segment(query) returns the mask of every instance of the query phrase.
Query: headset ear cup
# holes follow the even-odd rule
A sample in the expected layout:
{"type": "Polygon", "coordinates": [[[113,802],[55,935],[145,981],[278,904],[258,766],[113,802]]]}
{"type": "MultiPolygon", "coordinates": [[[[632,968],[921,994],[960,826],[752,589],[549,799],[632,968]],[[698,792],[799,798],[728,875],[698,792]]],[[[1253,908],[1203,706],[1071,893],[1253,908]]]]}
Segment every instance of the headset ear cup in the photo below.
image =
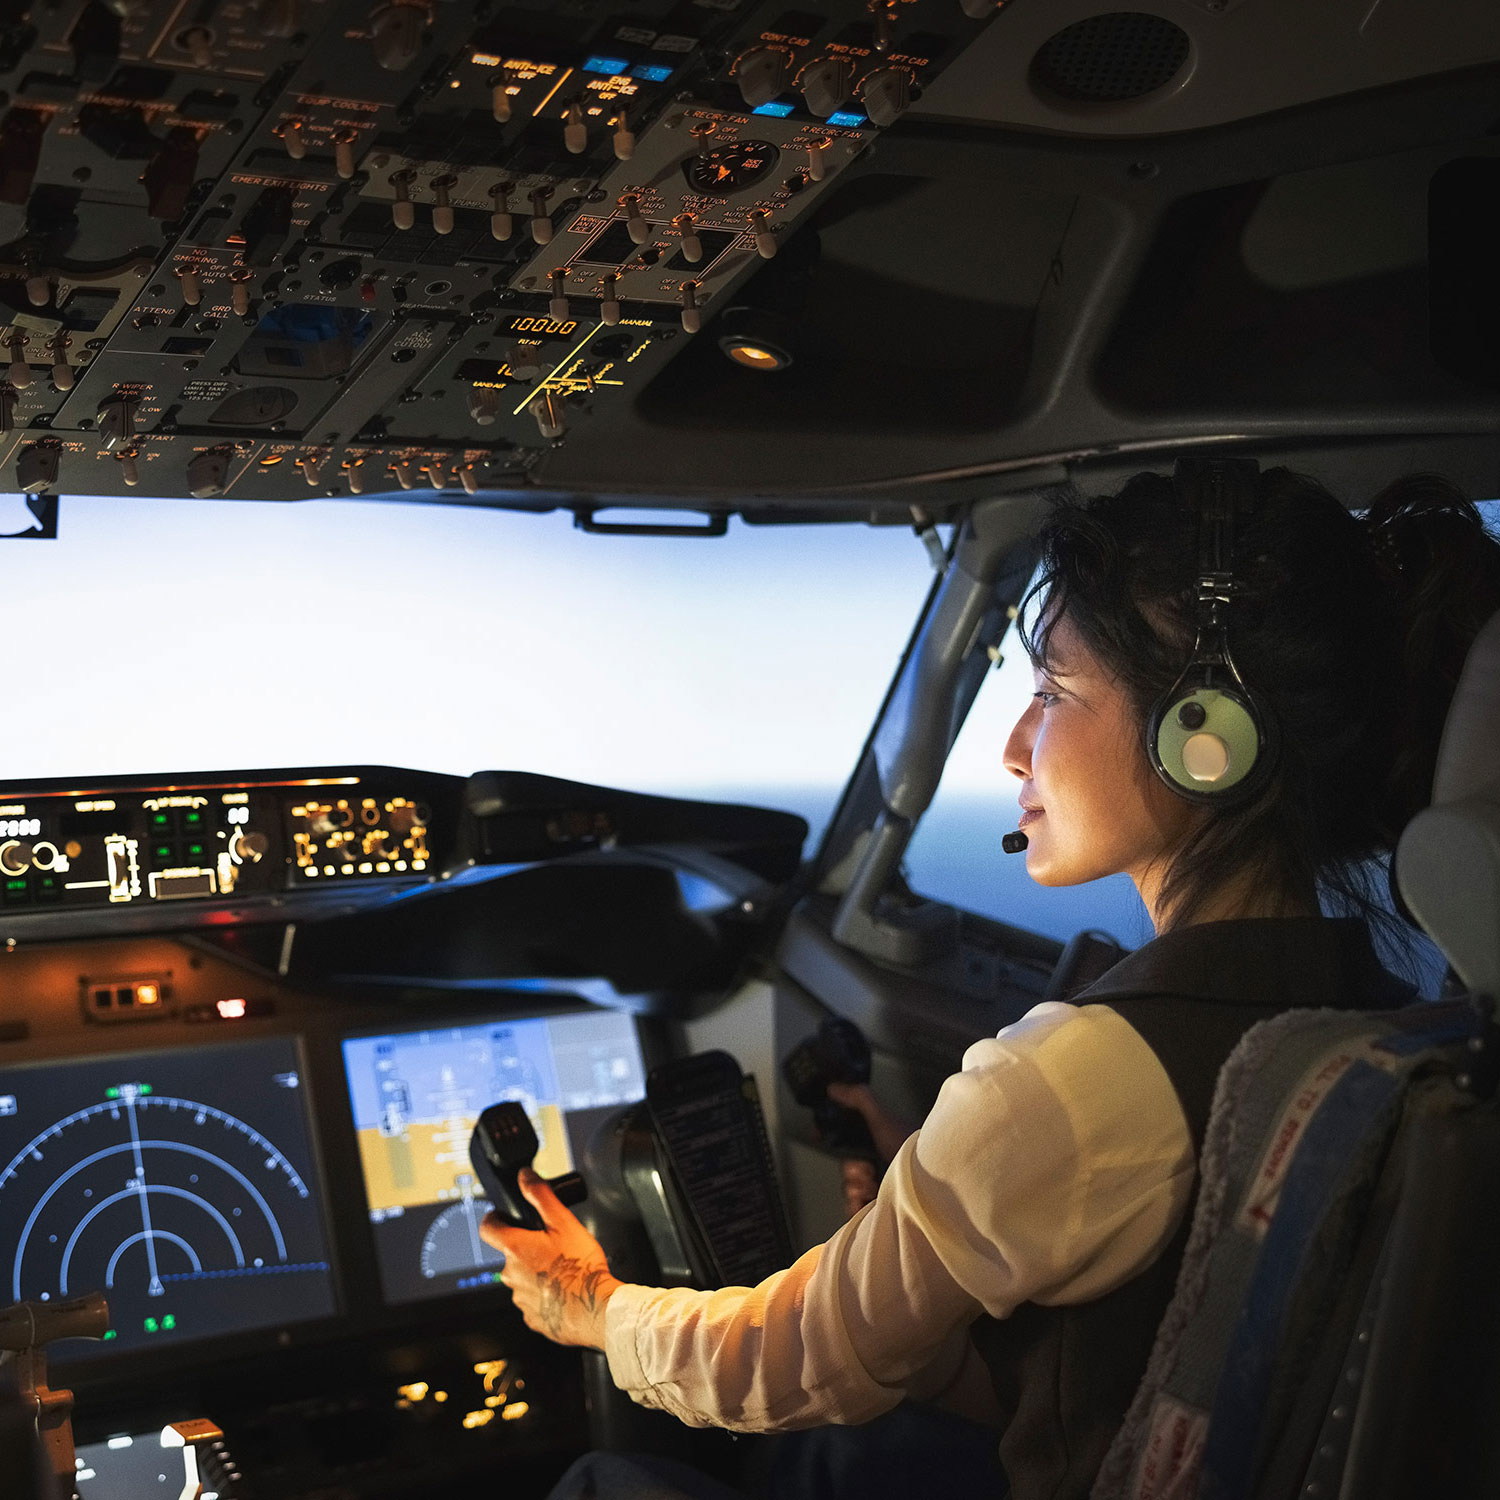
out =
{"type": "Polygon", "coordinates": [[[1199,803],[1222,804],[1243,799],[1262,786],[1273,756],[1267,733],[1268,718],[1249,694],[1180,681],[1155,707],[1147,728],[1147,752],[1154,770],[1172,792],[1199,803]]]}

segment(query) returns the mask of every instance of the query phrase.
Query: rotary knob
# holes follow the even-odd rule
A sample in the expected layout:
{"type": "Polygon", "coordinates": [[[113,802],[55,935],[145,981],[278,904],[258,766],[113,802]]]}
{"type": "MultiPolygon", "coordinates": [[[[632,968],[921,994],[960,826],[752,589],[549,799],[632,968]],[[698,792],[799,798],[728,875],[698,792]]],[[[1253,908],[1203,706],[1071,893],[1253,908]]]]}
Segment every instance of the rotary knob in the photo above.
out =
{"type": "Polygon", "coordinates": [[[294,35],[298,28],[297,0],[263,0],[256,10],[256,21],[261,34],[276,39],[287,39],[294,35]]]}
{"type": "Polygon", "coordinates": [[[236,832],[231,842],[231,853],[238,857],[241,861],[253,863],[261,859],[267,851],[268,845],[267,836],[261,832],[242,829],[236,832]]]}
{"type": "Polygon", "coordinates": [[[33,852],[33,845],[24,841],[10,841],[0,846],[0,871],[10,876],[19,876],[26,873],[30,868],[33,852]]]}
{"type": "Polygon", "coordinates": [[[745,104],[751,108],[770,102],[785,89],[789,59],[786,53],[775,47],[760,47],[748,51],[739,58],[733,67],[733,76],[745,104]]]}
{"type": "Polygon", "coordinates": [[[840,56],[827,56],[810,63],[803,71],[799,83],[808,110],[820,118],[825,118],[837,111],[848,98],[852,79],[852,69],[848,60],[840,56]]]}
{"type": "Polygon", "coordinates": [[[490,426],[496,422],[500,414],[500,400],[498,390],[493,387],[474,387],[468,396],[468,409],[471,420],[478,426],[490,426]]]}
{"type": "Polygon", "coordinates": [[[539,345],[518,342],[514,347],[507,361],[510,374],[517,379],[526,380],[534,378],[540,372],[539,345]]]}
{"type": "Polygon", "coordinates": [[[222,493],[226,484],[228,459],[227,454],[219,450],[209,450],[197,454],[188,462],[186,474],[189,493],[195,498],[209,498],[222,493]]]}
{"type": "Polygon", "coordinates": [[[128,397],[116,395],[103,401],[97,409],[96,417],[99,433],[103,437],[105,449],[112,449],[123,442],[127,443],[135,436],[134,421],[134,400],[128,397]]]}
{"type": "Polygon", "coordinates": [[[859,91],[861,101],[871,122],[882,127],[890,125],[911,103],[911,78],[904,68],[884,67],[873,71],[862,80],[859,91]]]}
{"type": "Polygon", "coordinates": [[[415,60],[421,43],[425,21],[425,11],[422,6],[398,2],[381,6],[371,13],[369,25],[370,38],[378,65],[388,71],[400,71],[415,60]]]}

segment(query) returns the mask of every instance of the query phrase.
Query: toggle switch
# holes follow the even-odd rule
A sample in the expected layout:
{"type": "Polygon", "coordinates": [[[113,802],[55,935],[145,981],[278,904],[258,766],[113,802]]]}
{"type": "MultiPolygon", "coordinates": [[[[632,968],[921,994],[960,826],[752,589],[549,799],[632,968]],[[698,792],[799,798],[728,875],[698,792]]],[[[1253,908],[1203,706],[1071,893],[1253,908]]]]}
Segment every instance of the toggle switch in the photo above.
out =
{"type": "Polygon", "coordinates": [[[97,408],[96,416],[98,429],[107,450],[112,450],[121,443],[130,443],[135,435],[134,420],[135,398],[117,393],[102,401],[97,408]]]}
{"type": "Polygon", "coordinates": [[[37,109],[11,108],[0,121],[0,202],[21,205],[27,203],[39,164],[43,138],[51,117],[37,109]]]}
{"type": "Polygon", "coordinates": [[[699,282],[687,281],[681,284],[680,292],[681,310],[680,316],[682,329],[689,333],[697,333],[701,328],[701,310],[696,296],[700,289],[699,282]]]}
{"type": "Polygon", "coordinates": [[[625,111],[621,110],[612,118],[612,143],[614,154],[617,160],[623,161],[631,159],[634,154],[636,143],[635,133],[629,128],[628,117],[625,111]]]}
{"type": "Polygon", "coordinates": [[[58,391],[70,391],[74,385],[75,373],[67,358],[67,351],[72,341],[64,331],[60,330],[49,341],[48,346],[54,358],[51,373],[54,386],[58,391]]]}
{"type": "Polygon", "coordinates": [[[493,387],[476,386],[470,392],[468,398],[468,409],[471,420],[477,425],[483,427],[494,425],[500,414],[500,405],[499,392],[493,387]]]}
{"type": "Polygon", "coordinates": [[[26,277],[26,290],[29,303],[36,307],[46,306],[51,299],[52,287],[48,274],[33,270],[26,277]]]}
{"type": "Polygon", "coordinates": [[[281,131],[283,143],[290,159],[299,161],[305,158],[307,153],[307,138],[303,121],[294,119],[286,124],[281,131]]]}
{"type": "Polygon", "coordinates": [[[570,312],[565,287],[568,270],[567,265],[560,265],[548,272],[551,285],[551,298],[549,304],[550,317],[563,322],[569,318],[570,312]]]}
{"type": "Polygon", "coordinates": [[[249,316],[251,303],[251,283],[255,273],[247,267],[242,267],[230,272],[231,292],[231,305],[235,314],[241,317],[249,316]]]}
{"type": "Polygon", "coordinates": [[[183,304],[188,307],[198,307],[202,299],[202,284],[197,270],[191,266],[178,266],[173,273],[178,277],[183,304]]]}
{"type": "Polygon", "coordinates": [[[471,495],[477,492],[480,487],[478,474],[472,465],[465,465],[459,471],[459,480],[465,492],[471,495]]]}
{"type": "Polygon", "coordinates": [[[195,498],[210,498],[223,492],[227,476],[228,453],[221,449],[213,449],[194,455],[187,464],[186,473],[188,492],[195,498]]]}
{"type": "Polygon", "coordinates": [[[446,465],[440,461],[432,461],[424,468],[430,485],[435,491],[443,491],[448,485],[446,465]]]}
{"type": "Polygon", "coordinates": [[[454,211],[449,196],[452,188],[457,185],[458,178],[450,173],[433,178],[429,185],[434,196],[434,204],[432,212],[432,226],[435,234],[444,235],[452,233],[455,222],[454,211]]]}
{"type": "Polygon", "coordinates": [[[317,487],[321,482],[324,457],[316,453],[309,452],[301,455],[294,461],[296,466],[301,469],[305,480],[309,487],[317,487]]]}
{"type": "Polygon", "coordinates": [[[492,118],[499,123],[505,123],[510,120],[512,111],[511,98],[508,92],[508,80],[503,68],[500,72],[491,76],[490,82],[492,118]]]}
{"type": "Polygon", "coordinates": [[[349,180],[355,175],[356,165],[354,148],[358,137],[357,131],[351,128],[340,129],[334,136],[335,158],[335,167],[337,175],[341,180],[349,180]]]}
{"type": "Polygon", "coordinates": [[[365,493],[366,486],[365,458],[360,458],[346,465],[347,469],[347,480],[350,492],[357,495],[365,493]]]}
{"type": "Polygon", "coordinates": [[[868,7],[871,17],[873,29],[873,47],[876,52],[883,53],[889,50],[892,42],[896,8],[894,0],[868,0],[868,7]]]}
{"type": "Polygon", "coordinates": [[[410,195],[410,187],[416,176],[415,170],[408,168],[403,168],[391,174],[389,180],[395,195],[392,205],[392,219],[394,227],[399,230],[409,230],[414,227],[415,219],[414,207],[410,195]]]}
{"type": "Polygon", "coordinates": [[[490,230],[493,238],[500,242],[508,241],[513,234],[514,224],[509,198],[514,184],[507,182],[498,182],[488,190],[495,206],[490,218],[490,230]]]}
{"type": "Polygon", "coordinates": [[[771,227],[770,215],[765,209],[752,209],[748,215],[749,223],[753,236],[755,249],[760,257],[768,260],[774,257],[777,252],[778,245],[771,227]]]}
{"type": "Polygon", "coordinates": [[[528,407],[537,422],[541,436],[554,441],[562,437],[566,429],[566,412],[564,403],[559,393],[549,389],[538,393],[528,407]]]}
{"type": "Polygon", "coordinates": [[[572,154],[583,154],[587,148],[587,123],[581,102],[574,101],[565,108],[564,115],[564,144],[567,151],[572,154]]]}
{"type": "Polygon", "coordinates": [[[681,250],[685,259],[695,264],[703,259],[703,248],[701,239],[696,231],[696,218],[690,213],[683,213],[673,218],[673,226],[679,233],[681,240],[681,250]]]}
{"type": "Polygon", "coordinates": [[[416,464],[408,462],[389,465],[403,491],[409,491],[414,487],[417,477],[416,464]]]}
{"type": "Polygon", "coordinates": [[[645,243],[649,236],[649,225],[642,214],[639,195],[634,194],[626,194],[619,199],[620,205],[625,211],[627,228],[631,240],[637,245],[645,243]]]}
{"type": "Polygon", "coordinates": [[[620,322],[622,311],[618,296],[619,275],[614,272],[606,272],[602,278],[600,313],[600,321],[607,326],[615,326],[620,322]]]}
{"type": "Polygon", "coordinates": [[[824,180],[826,173],[825,155],[831,143],[829,139],[823,138],[811,142],[808,147],[809,163],[807,171],[810,181],[819,182],[824,180]]]}
{"type": "Polygon", "coordinates": [[[849,60],[841,56],[824,56],[808,64],[800,76],[799,85],[809,112],[821,118],[826,118],[840,108],[848,98],[852,79],[852,69],[849,60]]]}
{"type": "Polygon", "coordinates": [[[140,481],[140,475],[137,450],[133,447],[116,454],[115,458],[119,465],[121,479],[127,487],[136,487],[140,481]]]}
{"type": "Polygon", "coordinates": [[[531,192],[530,199],[532,210],[529,226],[533,241],[540,246],[544,246],[550,242],[553,236],[553,224],[548,205],[552,190],[551,186],[543,186],[531,192]]]}
{"type": "Polygon", "coordinates": [[[208,29],[201,26],[194,26],[183,32],[179,38],[179,45],[187,51],[194,66],[204,70],[213,66],[212,37],[208,29]]]}
{"type": "Polygon", "coordinates": [[[183,214],[197,174],[199,143],[196,131],[185,126],[174,126],[168,133],[160,148],[146,165],[139,178],[146,191],[148,212],[152,218],[173,222],[183,214]]]}
{"type": "Polygon", "coordinates": [[[32,372],[24,353],[25,348],[29,343],[29,336],[16,328],[5,340],[10,356],[10,361],[5,377],[16,390],[23,390],[31,384],[32,372]]]}
{"type": "Polygon", "coordinates": [[[734,64],[732,75],[747,106],[753,108],[770,102],[783,92],[786,86],[791,57],[785,52],[777,47],[759,47],[746,52],[734,64]]]}
{"type": "Polygon", "coordinates": [[[911,75],[902,67],[886,67],[871,71],[861,82],[857,93],[871,122],[882,127],[892,124],[911,104],[911,75]]]}

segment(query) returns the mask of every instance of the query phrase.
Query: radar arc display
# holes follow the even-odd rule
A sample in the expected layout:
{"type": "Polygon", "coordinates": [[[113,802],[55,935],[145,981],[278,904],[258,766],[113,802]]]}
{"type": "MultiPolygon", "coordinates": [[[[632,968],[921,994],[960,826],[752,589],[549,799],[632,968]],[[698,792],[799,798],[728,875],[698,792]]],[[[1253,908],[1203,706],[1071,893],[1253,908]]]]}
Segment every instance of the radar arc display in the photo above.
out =
{"type": "Polygon", "coordinates": [[[193,1054],[143,1054],[22,1069],[0,1076],[1,1145],[9,1146],[24,1118],[25,1139],[0,1166],[0,1264],[12,1300],[51,1300],[104,1291],[113,1313],[112,1347],[238,1331],[293,1321],[334,1311],[331,1277],[316,1196],[309,1182],[307,1133],[294,1042],[271,1039],[193,1054]],[[48,1118],[48,1110],[91,1096],[96,1100],[48,1118]],[[217,1069],[203,1054],[224,1051],[217,1069]],[[272,1278],[278,1288],[273,1300],[263,1294],[272,1278]]]}

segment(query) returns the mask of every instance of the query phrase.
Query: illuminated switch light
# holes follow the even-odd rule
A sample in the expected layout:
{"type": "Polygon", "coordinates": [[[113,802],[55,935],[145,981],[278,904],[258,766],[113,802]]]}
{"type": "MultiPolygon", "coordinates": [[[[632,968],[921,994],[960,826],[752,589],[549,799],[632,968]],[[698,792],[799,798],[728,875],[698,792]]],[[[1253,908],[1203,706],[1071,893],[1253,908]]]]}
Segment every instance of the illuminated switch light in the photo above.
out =
{"type": "Polygon", "coordinates": [[[160,987],[155,984],[140,984],[135,987],[135,1004],[140,1007],[153,1007],[161,1003],[161,994],[160,987]]]}
{"type": "Polygon", "coordinates": [[[398,1387],[398,1396],[408,1401],[419,1402],[427,1397],[430,1387],[425,1381],[419,1381],[398,1387]]]}
{"type": "Polygon", "coordinates": [[[246,1015],[247,1007],[245,999],[241,998],[227,998],[216,1001],[216,1009],[219,1016],[223,1019],[240,1019],[246,1015]]]}
{"type": "Polygon", "coordinates": [[[502,1420],[511,1421],[517,1420],[525,1416],[529,1410],[529,1404],[524,1401],[517,1401],[506,1405],[501,1412],[502,1420]]]}
{"type": "Polygon", "coordinates": [[[490,1423],[494,1417],[494,1410],[484,1409],[477,1409],[466,1413],[463,1419],[463,1427],[467,1430],[477,1429],[490,1423]]]}

